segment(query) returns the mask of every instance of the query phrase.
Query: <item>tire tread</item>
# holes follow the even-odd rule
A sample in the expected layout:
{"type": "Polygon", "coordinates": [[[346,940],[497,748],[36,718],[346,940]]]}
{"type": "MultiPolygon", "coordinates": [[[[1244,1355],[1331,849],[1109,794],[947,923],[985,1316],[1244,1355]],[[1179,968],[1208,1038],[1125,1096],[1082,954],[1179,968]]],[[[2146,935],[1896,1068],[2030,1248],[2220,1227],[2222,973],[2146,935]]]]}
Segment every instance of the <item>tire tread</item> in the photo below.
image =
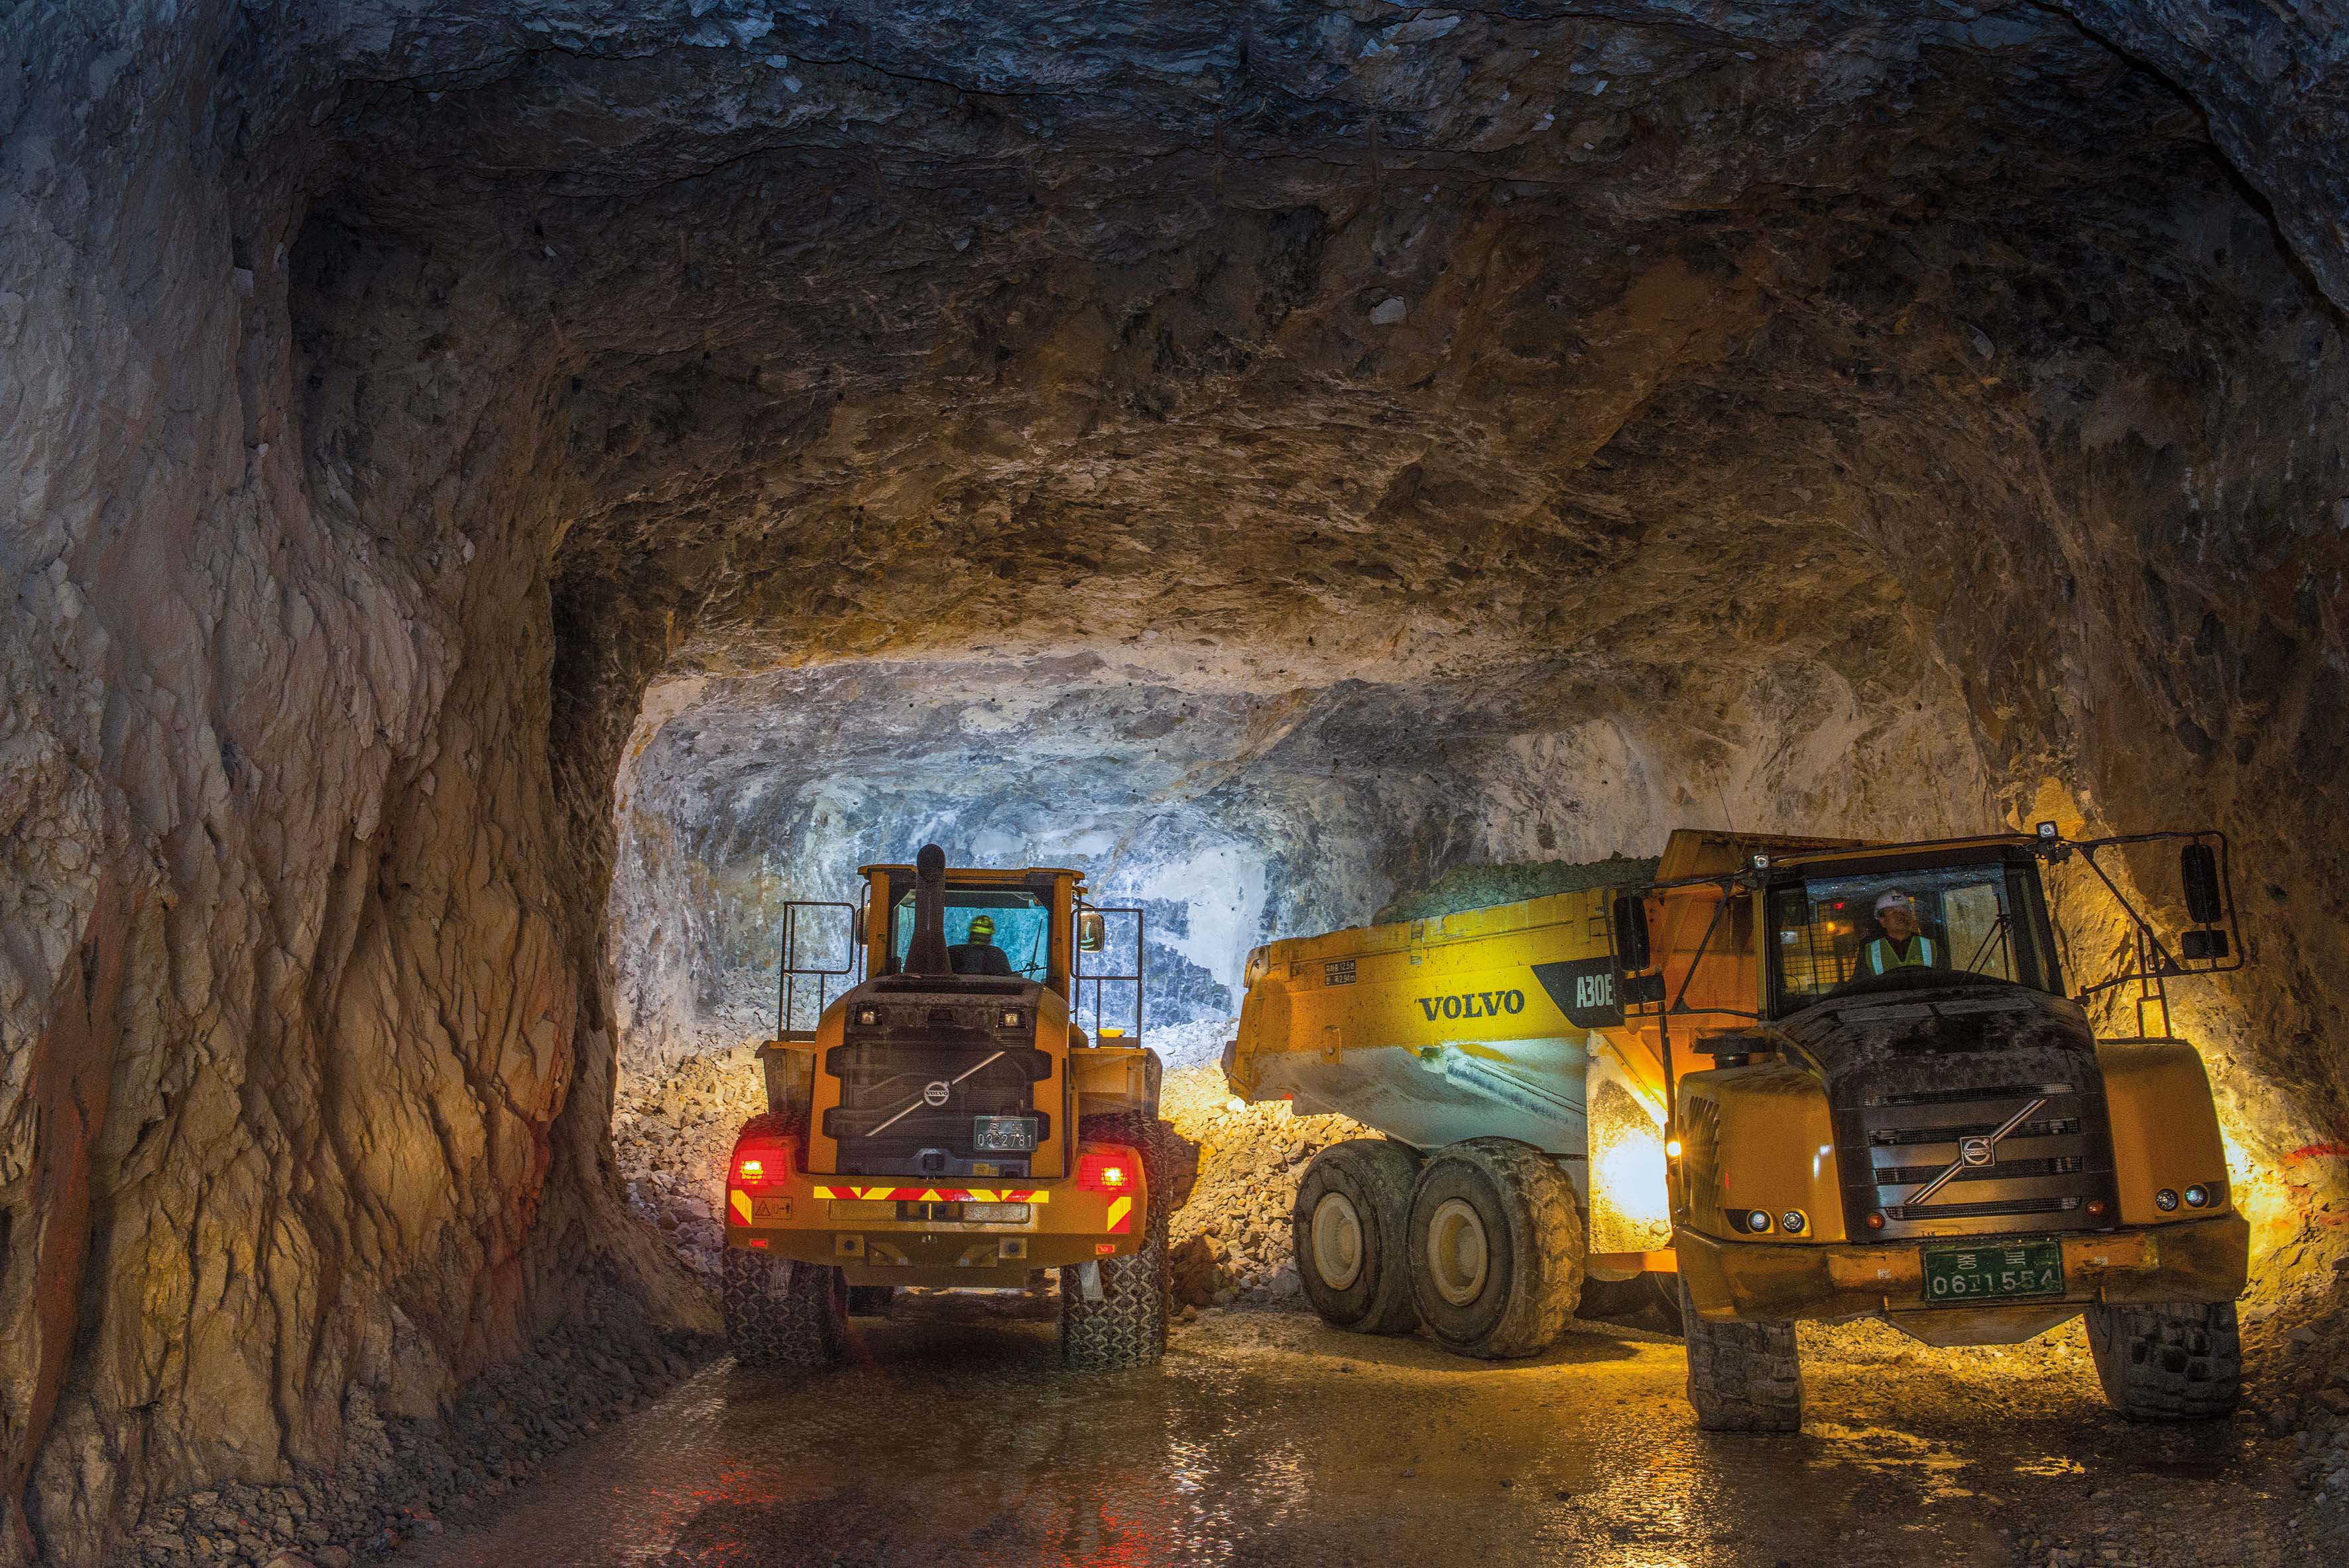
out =
{"type": "Polygon", "coordinates": [[[2235,1303],[2091,1306],[2085,1316],[2092,1357],[2109,1406],[2129,1420],[2163,1422],[2219,1419],[2231,1415],[2240,1404],[2241,1383],[2240,1337],[2235,1303]]]}

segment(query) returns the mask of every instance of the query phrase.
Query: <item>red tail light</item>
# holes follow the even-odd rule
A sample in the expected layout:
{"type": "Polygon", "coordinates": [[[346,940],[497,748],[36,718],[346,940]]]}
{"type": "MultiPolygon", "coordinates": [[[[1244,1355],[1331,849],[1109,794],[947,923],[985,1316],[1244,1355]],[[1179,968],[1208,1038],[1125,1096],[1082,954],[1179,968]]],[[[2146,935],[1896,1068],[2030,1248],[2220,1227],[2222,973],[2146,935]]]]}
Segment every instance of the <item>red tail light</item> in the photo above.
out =
{"type": "Polygon", "coordinates": [[[1083,1190],[1102,1192],[1130,1191],[1138,1184],[1140,1171],[1139,1157],[1131,1150],[1112,1149],[1083,1153],[1081,1157],[1077,1172],[1078,1186],[1083,1190]]]}
{"type": "Polygon", "coordinates": [[[739,1138],[729,1166],[729,1187],[753,1191],[784,1182],[792,1171],[797,1155],[797,1141],[787,1135],[747,1131],[739,1138]]]}

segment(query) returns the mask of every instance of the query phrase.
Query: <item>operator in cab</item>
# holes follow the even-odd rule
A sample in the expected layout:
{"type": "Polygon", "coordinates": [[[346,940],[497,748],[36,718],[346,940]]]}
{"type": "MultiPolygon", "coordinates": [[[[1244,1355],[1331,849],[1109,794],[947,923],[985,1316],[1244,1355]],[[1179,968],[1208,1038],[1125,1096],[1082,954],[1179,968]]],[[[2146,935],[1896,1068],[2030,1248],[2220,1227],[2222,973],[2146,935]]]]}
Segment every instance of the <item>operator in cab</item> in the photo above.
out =
{"type": "Polygon", "coordinates": [[[1881,934],[1864,944],[1854,979],[1879,976],[1904,967],[1936,968],[1943,965],[1942,954],[1932,940],[1922,933],[1915,905],[1908,894],[1896,889],[1881,895],[1873,908],[1881,934]]]}
{"type": "Polygon", "coordinates": [[[1010,977],[1013,971],[1007,955],[994,943],[995,923],[989,915],[980,914],[973,918],[968,927],[967,941],[948,947],[950,968],[956,975],[1010,977]]]}

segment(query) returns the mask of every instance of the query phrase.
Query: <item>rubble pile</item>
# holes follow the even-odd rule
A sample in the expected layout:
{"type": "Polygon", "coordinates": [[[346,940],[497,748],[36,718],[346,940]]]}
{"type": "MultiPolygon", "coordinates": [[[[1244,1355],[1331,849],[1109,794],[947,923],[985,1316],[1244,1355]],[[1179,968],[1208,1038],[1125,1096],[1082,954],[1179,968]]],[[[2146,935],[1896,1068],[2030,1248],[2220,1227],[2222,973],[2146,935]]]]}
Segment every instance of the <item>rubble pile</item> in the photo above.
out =
{"type": "Polygon", "coordinates": [[[2297,1451],[2295,1476],[2301,1489],[2315,1493],[2318,1505],[2336,1514],[2349,1507],[2349,1318],[2334,1308],[2335,1295],[2323,1282],[2349,1273],[2349,1252],[2333,1236],[2323,1235],[2296,1243],[2257,1274],[2241,1312],[2247,1360],[2246,1412],[2261,1418],[2270,1435],[2291,1440],[2297,1451]]]}
{"type": "Polygon", "coordinates": [[[725,1169],[735,1137],[745,1120],[766,1110],[763,1072],[752,1040],[718,1054],[688,1057],[658,1076],[623,1069],[616,1092],[614,1147],[630,1205],[661,1233],[685,1264],[701,1276],[715,1281],[722,1248],[725,1169]]]}
{"type": "Polygon", "coordinates": [[[1169,1071],[1162,1088],[1162,1112],[1182,1136],[1199,1144],[1197,1178],[1188,1203],[1172,1217],[1176,1291],[1186,1310],[1240,1302],[1278,1304],[1296,1301],[1301,1290],[1293,1260],[1290,1215],[1299,1182],[1311,1156],[1332,1142],[1378,1135],[1374,1130],[1339,1115],[1297,1115],[1287,1103],[1247,1104],[1232,1101],[1218,1066],[1205,1064],[1169,1071]]]}
{"type": "Polygon", "coordinates": [[[120,1563],[156,1568],[332,1568],[390,1554],[409,1539],[440,1533],[443,1518],[461,1523],[480,1506],[523,1485],[554,1454],[664,1394],[712,1352],[708,1340],[647,1330],[642,1307],[600,1287],[583,1315],[540,1340],[527,1354],[486,1372],[440,1419],[383,1416],[364,1387],[354,1386],[344,1394],[345,1450],[339,1466],[274,1485],[230,1480],[158,1501],[148,1510],[120,1563]]]}

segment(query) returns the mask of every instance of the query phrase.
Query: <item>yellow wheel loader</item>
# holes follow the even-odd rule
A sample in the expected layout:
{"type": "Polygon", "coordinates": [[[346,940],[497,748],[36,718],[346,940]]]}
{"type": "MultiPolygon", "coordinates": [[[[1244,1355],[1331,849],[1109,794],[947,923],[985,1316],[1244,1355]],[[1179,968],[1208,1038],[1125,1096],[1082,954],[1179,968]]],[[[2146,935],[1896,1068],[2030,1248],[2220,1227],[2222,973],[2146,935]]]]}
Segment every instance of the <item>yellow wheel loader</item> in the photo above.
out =
{"type": "Polygon", "coordinates": [[[2033,834],[1899,844],[1676,831],[1649,881],[1272,944],[1250,954],[1242,1018],[1223,1066],[1233,1094],[1353,1117],[1386,1135],[1325,1149],[1301,1179],[1292,1225],[1304,1294],[1329,1323],[1368,1333],[1428,1332],[1462,1355],[1513,1357],[1544,1349],[1589,1291],[1670,1285],[1687,1336],[1691,1402],[1708,1429],[1793,1430],[1802,1411],[1795,1323],[1878,1316],[1933,1346],[2018,1343],[2083,1314],[2107,1401],[2137,1419],[2221,1417],[2240,1398],[2235,1299],[2246,1283],[2249,1228],[2232,1202],[2225,1150],[2201,1059],[2168,1029],[2166,985],[2241,964],[2221,836],[2198,832],[2068,842],[2048,823],[2033,834]],[[2068,993],[2045,889],[2050,874],[2118,908],[2127,957],[2116,975],[2068,993]],[[2140,910],[2163,844],[2175,845],[2183,910],[2140,910]],[[2117,993],[2123,1028],[2097,1038],[2087,1006],[2117,993]]]}
{"type": "Polygon", "coordinates": [[[913,865],[866,865],[860,905],[795,903],[787,907],[777,1037],[761,1048],[770,1110],[743,1127],[730,1161],[721,1295],[730,1346],[743,1362],[827,1366],[840,1356],[850,1312],[883,1305],[892,1286],[1022,1288],[1048,1266],[1060,1269],[1063,1360],[1080,1369],[1112,1369],[1154,1362],[1164,1351],[1171,1292],[1166,1220],[1179,1195],[1172,1132],[1157,1117],[1161,1063],[1137,1042],[1142,1000],[1142,912],[1090,907],[1080,872],[1063,868],[947,869],[942,851],[927,845],[913,865]],[[1085,974],[1083,956],[1105,952],[1110,917],[1132,919],[1131,971],[1085,974]],[[1102,1026],[1102,989],[1130,985],[1134,1033],[1102,1026]],[[834,913],[848,921],[848,941],[810,961],[821,923],[834,913]],[[815,1026],[795,1031],[804,984],[815,987],[815,1026]],[[1090,1037],[1076,1016],[1090,985],[1095,1027],[1090,1037]]]}

